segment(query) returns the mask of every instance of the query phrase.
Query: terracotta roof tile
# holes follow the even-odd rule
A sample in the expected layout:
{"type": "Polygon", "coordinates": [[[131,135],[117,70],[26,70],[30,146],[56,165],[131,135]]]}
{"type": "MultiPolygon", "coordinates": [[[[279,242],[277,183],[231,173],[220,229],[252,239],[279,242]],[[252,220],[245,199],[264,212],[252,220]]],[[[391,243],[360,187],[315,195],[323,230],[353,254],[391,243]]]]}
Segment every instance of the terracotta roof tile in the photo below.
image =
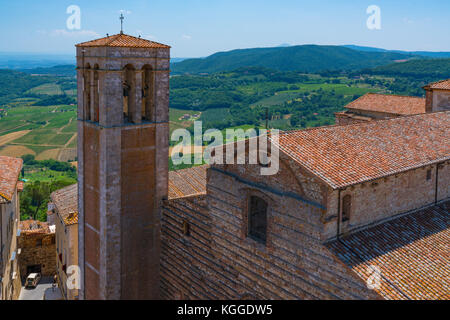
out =
{"type": "Polygon", "coordinates": [[[20,231],[21,229],[21,234],[23,233],[27,234],[36,233],[50,233],[50,230],[49,225],[47,222],[43,222],[35,220],[23,220],[25,221],[20,221],[19,226],[20,231]]]}
{"type": "Polygon", "coordinates": [[[196,195],[205,194],[206,192],[206,175],[209,165],[200,166],[174,171],[169,171],[169,199],[179,198],[196,195]]]}
{"type": "Polygon", "coordinates": [[[17,186],[17,188],[18,192],[22,192],[24,189],[24,182],[22,181],[18,181],[17,186]]]}
{"type": "Polygon", "coordinates": [[[78,223],[78,191],[77,184],[72,185],[56,191],[51,194],[51,199],[55,206],[58,214],[62,219],[66,225],[70,225],[78,223]]]}
{"type": "Polygon", "coordinates": [[[425,88],[438,89],[446,90],[450,90],[450,79],[446,79],[448,80],[444,80],[432,83],[426,86],[425,88]]]}
{"type": "Polygon", "coordinates": [[[344,126],[333,126],[294,131],[283,132],[279,136],[279,142],[280,150],[285,153],[325,182],[335,189],[376,179],[401,172],[450,159],[450,111],[408,116],[344,126]]]}
{"type": "Polygon", "coordinates": [[[423,98],[404,96],[392,95],[387,95],[371,93],[367,93],[344,107],[348,109],[353,109],[378,112],[389,113],[397,115],[409,115],[425,113],[426,100],[423,98]]]}
{"type": "Polygon", "coordinates": [[[17,184],[23,161],[19,158],[14,158],[10,157],[0,156],[0,202],[5,201],[10,201],[14,194],[17,184]]]}
{"type": "Polygon", "coordinates": [[[170,48],[170,46],[144,39],[124,34],[118,34],[110,36],[90,41],[81,43],[76,45],[78,47],[121,47],[144,48],[170,48]]]}
{"type": "Polygon", "coordinates": [[[380,287],[374,289],[386,299],[413,299],[417,300],[430,299],[450,299],[450,218],[449,214],[450,201],[442,204],[400,217],[358,232],[327,245],[335,255],[346,264],[360,277],[365,281],[373,274],[373,266],[378,267],[381,275],[380,287]]]}

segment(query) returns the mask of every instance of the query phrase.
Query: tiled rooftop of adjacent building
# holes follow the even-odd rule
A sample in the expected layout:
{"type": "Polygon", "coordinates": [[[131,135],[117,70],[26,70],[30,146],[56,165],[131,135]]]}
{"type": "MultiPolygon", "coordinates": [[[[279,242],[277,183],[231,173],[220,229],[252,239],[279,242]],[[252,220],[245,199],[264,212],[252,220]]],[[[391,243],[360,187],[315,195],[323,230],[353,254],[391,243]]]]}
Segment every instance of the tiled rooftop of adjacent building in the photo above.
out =
{"type": "Polygon", "coordinates": [[[344,107],[350,110],[354,109],[394,114],[395,115],[409,115],[425,113],[426,102],[424,98],[412,97],[408,96],[390,95],[368,93],[350,103],[344,107]]]}
{"type": "Polygon", "coordinates": [[[426,86],[425,88],[437,89],[444,90],[450,90],[450,79],[446,79],[448,80],[444,80],[432,83],[426,86]]]}
{"type": "Polygon", "coordinates": [[[120,33],[120,34],[113,35],[98,39],[90,41],[77,44],[77,47],[121,47],[144,48],[171,48],[169,46],[156,42],[136,37],[120,33]]]}
{"type": "Polygon", "coordinates": [[[210,165],[204,165],[175,171],[169,171],[169,199],[179,198],[203,194],[207,193],[206,192],[206,172],[210,165]]]}
{"type": "Polygon", "coordinates": [[[328,244],[329,249],[341,260],[365,281],[372,275],[375,267],[379,268],[381,277],[380,286],[374,290],[386,299],[450,299],[450,213],[450,201],[439,205],[418,211],[363,230],[328,244]]]}
{"type": "Polygon", "coordinates": [[[373,180],[423,166],[438,163],[450,159],[450,112],[443,112],[401,117],[352,125],[323,127],[304,130],[283,132],[279,136],[280,149],[304,167],[335,189],[373,180]]]}
{"type": "Polygon", "coordinates": [[[70,225],[78,223],[78,191],[77,184],[75,184],[56,191],[51,194],[51,199],[55,206],[59,214],[63,220],[66,225],[70,225]]]}
{"type": "Polygon", "coordinates": [[[22,159],[2,156],[0,156],[0,203],[7,201],[11,201],[15,191],[18,181],[19,176],[22,166],[22,159]]]}
{"type": "Polygon", "coordinates": [[[19,226],[21,233],[29,234],[34,233],[51,233],[50,228],[48,223],[35,220],[23,220],[25,221],[20,221],[19,226]]]}

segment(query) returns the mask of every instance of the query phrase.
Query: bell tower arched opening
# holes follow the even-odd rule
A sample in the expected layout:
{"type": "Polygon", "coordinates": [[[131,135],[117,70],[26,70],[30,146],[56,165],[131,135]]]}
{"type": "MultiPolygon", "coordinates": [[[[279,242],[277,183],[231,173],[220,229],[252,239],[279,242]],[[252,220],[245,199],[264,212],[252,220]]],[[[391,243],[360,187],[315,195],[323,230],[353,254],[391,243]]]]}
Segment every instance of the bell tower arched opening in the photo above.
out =
{"type": "Polygon", "coordinates": [[[124,67],[123,78],[123,108],[124,122],[132,122],[133,116],[132,114],[135,109],[136,84],[135,77],[136,72],[134,67],[130,63],[124,67]]]}

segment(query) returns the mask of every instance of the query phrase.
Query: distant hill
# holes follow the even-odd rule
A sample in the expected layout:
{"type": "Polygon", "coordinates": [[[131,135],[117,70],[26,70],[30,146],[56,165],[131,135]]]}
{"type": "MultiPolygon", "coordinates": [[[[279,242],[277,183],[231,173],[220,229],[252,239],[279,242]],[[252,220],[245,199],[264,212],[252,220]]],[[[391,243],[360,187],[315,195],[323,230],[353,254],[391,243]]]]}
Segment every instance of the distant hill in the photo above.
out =
{"type": "Polygon", "coordinates": [[[27,73],[28,74],[46,75],[61,76],[75,76],[76,74],[76,66],[72,64],[70,65],[61,65],[50,67],[41,67],[30,69],[24,69],[20,71],[27,73]]]}
{"type": "Polygon", "coordinates": [[[173,56],[170,60],[171,63],[175,63],[183,61],[189,58],[173,58],[173,56]]]}
{"type": "Polygon", "coordinates": [[[24,92],[34,87],[50,82],[51,80],[50,78],[45,76],[39,77],[34,77],[28,74],[16,71],[5,69],[0,69],[0,104],[7,103],[14,99],[22,96],[24,92]]]}
{"type": "Polygon", "coordinates": [[[396,63],[377,67],[370,69],[363,70],[364,73],[373,74],[385,75],[390,76],[400,76],[420,78],[430,79],[428,78],[446,79],[450,78],[450,59],[416,59],[400,63],[396,63]]]}
{"type": "Polygon", "coordinates": [[[413,51],[391,50],[386,50],[386,49],[370,47],[353,45],[346,45],[342,47],[344,47],[359,51],[366,52],[391,52],[414,56],[420,56],[434,58],[450,58],[450,52],[442,52],[420,51],[413,51]]]}
{"type": "Polygon", "coordinates": [[[39,67],[49,67],[57,65],[70,64],[75,64],[75,56],[68,54],[57,54],[35,53],[13,52],[0,52],[0,69],[27,69],[39,67]]]}
{"type": "Polygon", "coordinates": [[[181,62],[172,64],[172,72],[180,74],[185,73],[212,73],[222,71],[228,71],[243,67],[265,67],[271,69],[282,71],[295,71],[316,72],[326,70],[355,70],[365,68],[370,68],[391,63],[400,60],[410,59],[412,56],[398,53],[384,52],[363,52],[339,46],[302,45],[302,46],[243,49],[217,53],[205,58],[192,59],[188,59],[181,62]]]}

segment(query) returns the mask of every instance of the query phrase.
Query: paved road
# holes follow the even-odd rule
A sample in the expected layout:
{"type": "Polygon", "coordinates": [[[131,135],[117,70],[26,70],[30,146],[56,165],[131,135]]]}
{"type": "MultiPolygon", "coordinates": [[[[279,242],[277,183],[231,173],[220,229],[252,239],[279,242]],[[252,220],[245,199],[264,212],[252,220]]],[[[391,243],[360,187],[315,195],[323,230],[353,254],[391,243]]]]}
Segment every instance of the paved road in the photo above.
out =
{"type": "MultiPolygon", "coordinates": [[[[49,288],[52,288],[52,280],[51,278],[47,278],[43,277],[39,283],[36,288],[26,288],[22,286],[21,292],[20,295],[19,300],[43,300],[45,290],[49,288]]],[[[59,290],[57,287],[55,290],[59,290]]]]}

